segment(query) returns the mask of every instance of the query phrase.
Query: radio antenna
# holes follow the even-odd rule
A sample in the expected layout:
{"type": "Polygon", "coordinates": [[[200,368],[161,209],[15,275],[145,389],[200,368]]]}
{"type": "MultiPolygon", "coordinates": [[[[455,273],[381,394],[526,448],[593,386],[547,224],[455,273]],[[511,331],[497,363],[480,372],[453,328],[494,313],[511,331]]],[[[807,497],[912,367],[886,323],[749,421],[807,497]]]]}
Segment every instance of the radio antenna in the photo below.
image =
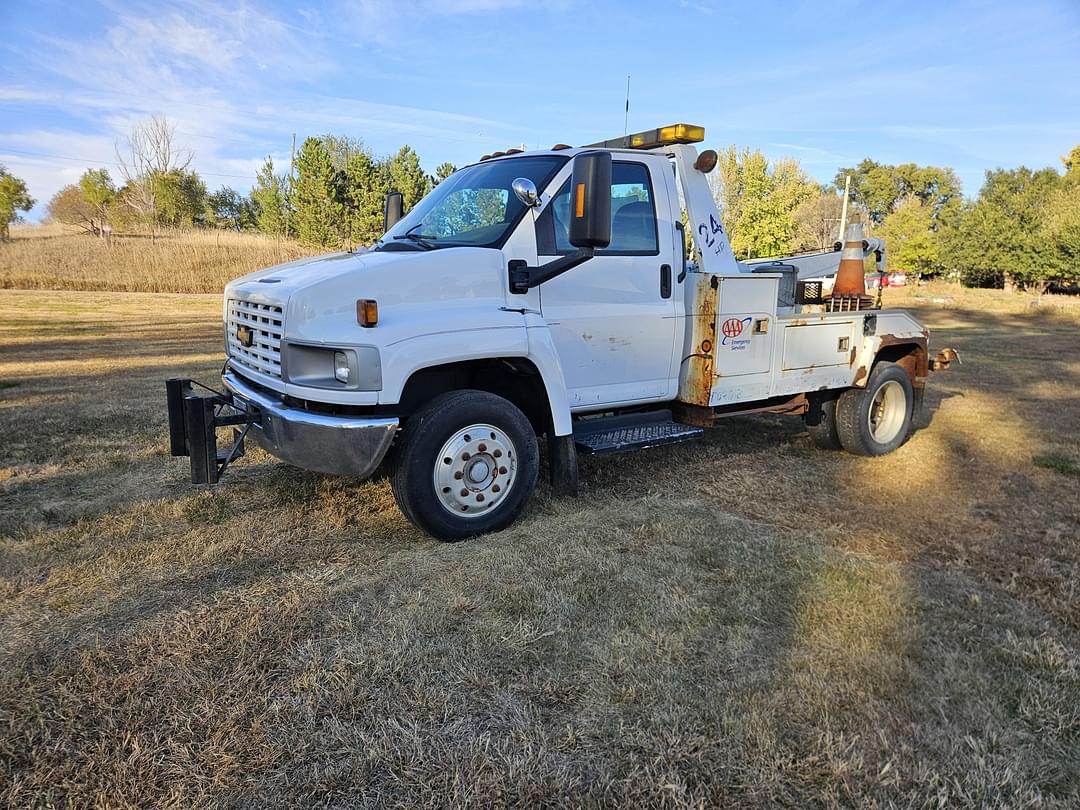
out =
{"type": "Polygon", "coordinates": [[[628,74],[627,79],[626,99],[624,117],[624,136],[626,136],[628,132],[628,119],[630,95],[630,74],[628,74]]]}

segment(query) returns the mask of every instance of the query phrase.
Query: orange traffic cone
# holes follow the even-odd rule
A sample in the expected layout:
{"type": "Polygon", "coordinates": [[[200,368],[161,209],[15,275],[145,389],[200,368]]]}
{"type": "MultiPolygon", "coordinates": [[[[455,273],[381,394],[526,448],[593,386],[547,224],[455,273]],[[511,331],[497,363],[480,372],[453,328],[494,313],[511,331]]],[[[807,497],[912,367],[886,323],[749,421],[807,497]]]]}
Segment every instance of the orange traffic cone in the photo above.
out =
{"type": "Polygon", "coordinates": [[[866,294],[864,274],[864,261],[863,226],[859,222],[848,225],[840,262],[828,308],[832,311],[842,311],[866,309],[872,307],[873,299],[866,294]]]}

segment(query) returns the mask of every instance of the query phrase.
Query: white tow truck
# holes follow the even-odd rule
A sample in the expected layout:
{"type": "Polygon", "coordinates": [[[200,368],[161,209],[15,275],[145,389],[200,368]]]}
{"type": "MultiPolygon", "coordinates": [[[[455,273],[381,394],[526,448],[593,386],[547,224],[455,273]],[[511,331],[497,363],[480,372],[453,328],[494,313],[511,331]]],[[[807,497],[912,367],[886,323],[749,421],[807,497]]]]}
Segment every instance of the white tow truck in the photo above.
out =
{"type": "Polygon", "coordinates": [[[251,436],[275,457],[308,470],[365,478],[385,464],[398,505],[411,522],[437,538],[452,540],[505,528],[524,510],[541,470],[538,438],[546,437],[551,483],[560,494],[577,492],[577,454],[627,451],[691,439],[729,415],[766,412],[801,414],[816,444],[868,456],[888,453],[908,439],[928,373],[957,358],[950,349],[931,357],[927,330],[904,311],[884,311],[862,290],[863,258],[885,248],[853,227],[837,250],[747,263],[736,262],[706,180],[718,157],[692,146],[705,138],[702,127],[678,124],[582,147],[494,153],[454,173],[402,217],[400,194],[387,197],[386,234],[370,249],[304,259],[243,276],[225,287],[225,391],[206,394],[198,383],[178,378],[167,382],[172,453],[190,458],[195,483],[214,483],[251,436]],[[810,279],[838,271],[836,289],[826,297],[810,279]],[[219,450],[216,430],[232,425],[233,441],[219,450]]]}

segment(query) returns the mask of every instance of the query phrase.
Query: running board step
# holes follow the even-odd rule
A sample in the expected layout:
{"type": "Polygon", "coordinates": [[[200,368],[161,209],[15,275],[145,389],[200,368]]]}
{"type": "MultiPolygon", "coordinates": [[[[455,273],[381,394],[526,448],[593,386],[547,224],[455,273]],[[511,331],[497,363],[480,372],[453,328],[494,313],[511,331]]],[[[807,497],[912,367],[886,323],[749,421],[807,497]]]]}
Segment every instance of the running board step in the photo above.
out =
{"type": "Polygon", "coordinates": [[[579,452],[587,454],[602,454],[623,452],[685,441],[702,434],[705,429],[673,421],[670,409],[645,413],[581,419],[574,426],[574,441],[579,452]]]}

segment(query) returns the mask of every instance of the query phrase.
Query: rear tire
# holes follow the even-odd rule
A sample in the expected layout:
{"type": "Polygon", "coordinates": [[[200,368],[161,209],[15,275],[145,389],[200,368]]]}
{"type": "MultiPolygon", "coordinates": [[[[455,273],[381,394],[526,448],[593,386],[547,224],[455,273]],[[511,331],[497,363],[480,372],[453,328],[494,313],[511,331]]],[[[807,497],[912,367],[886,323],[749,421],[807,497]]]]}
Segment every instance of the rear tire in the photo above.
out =
{"type": "Polygon", "coordinates": [[[811,396],[809,409],[804,416],[804,422],[808,433],[816,446],[826,450],[838,450],[842,449],[836,421],[836,414],[837,396],[822,397],[811,396]]]}
{"type": "Polygon", "coordinates": [[[906,371],[895,363],[884,361],[875,364],[865,388],[852,388],[844,392],[836,402],[836,422],[839,439],[844,449],[856,455],[879,456],[893,451],[905,442],[911,433],[914,395],[911,380],[906,371]]]}
{"type": "Polygon", "coordinates": [[[408,418],[395,446],[390,482],[398,507],[415,526],[441,540],[454,541],[508,527],[519,516],[535,487],[539,468],[539,454],[535,434],[529,421],[514,404],[499,396],[476,390],[461,390],[440,395],[408,418]]]}

